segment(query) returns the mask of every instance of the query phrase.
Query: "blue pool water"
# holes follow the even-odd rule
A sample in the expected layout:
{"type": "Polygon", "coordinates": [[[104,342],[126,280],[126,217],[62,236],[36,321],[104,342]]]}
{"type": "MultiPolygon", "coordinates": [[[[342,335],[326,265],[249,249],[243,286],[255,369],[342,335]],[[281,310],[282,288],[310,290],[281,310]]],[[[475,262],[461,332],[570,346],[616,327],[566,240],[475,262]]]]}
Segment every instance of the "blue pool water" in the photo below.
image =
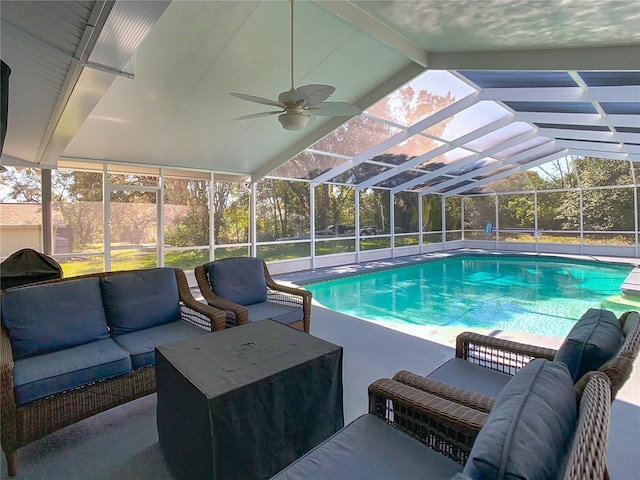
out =
{"type": "MultiPolygon", "coordinates": [[[[317,302],[333,310],[372,321],[397,322],[420,325],[446,326],[523,332],[564,338],[576,320],[589,308],[603,308],[602,301],[608,296],[620,294],[620,286],[632,269],[632,266],[542,258],[533,259],[511,256],[483,256],[475,255],[454,257],[360,275],[305,285],[317,302]]],[[[612,310],[618,315],[625,310],[607,304],[606,308],[612,310]]]]}

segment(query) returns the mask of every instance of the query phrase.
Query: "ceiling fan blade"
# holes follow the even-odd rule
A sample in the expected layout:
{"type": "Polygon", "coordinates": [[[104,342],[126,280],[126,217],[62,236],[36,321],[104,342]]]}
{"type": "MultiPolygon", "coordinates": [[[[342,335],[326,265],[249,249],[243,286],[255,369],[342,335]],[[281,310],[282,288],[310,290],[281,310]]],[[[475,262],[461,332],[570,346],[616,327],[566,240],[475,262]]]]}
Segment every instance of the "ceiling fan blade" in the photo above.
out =
{"type": "Polygon", "coordinates": [[[351,104],[343,102],[324,102],[317,106],[306,110],[313,115],[322,116],[356,116],[362,113],[361,109],[351,104]]]}
{"type": "Polygon", "coordinates": [[[236,118],[233,120],[244,120],[258,118],[264,117],[276,114],[280,114],[284,112],[282,111],[272,111],[268,112],[262,112],[248,115],[236,118]]]}
{"type": "Polygon", "coordinates": [[[316,106],[322,103],[334,93],[335,89],[333,86],[317,84],[308,85],[299,87],[293,92],[291,97],[294,102],[299,105],[312,106],[316,106]]]}
{"type": "Polygon", "coordinates": [[[262,104],[279,107],[282,108],[286,108],[286,105],[274,100],[271,100],[266,98],[249,95],[235,92],[231,92],[231,95],[237,98],[257,103],[262,104]]]}

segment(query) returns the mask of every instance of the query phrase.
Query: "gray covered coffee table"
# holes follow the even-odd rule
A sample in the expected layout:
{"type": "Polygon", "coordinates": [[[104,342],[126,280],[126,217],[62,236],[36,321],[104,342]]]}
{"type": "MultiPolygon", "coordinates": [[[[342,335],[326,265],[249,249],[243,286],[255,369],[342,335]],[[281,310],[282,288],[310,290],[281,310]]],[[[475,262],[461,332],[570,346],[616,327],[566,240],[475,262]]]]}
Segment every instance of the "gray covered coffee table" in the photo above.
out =
{"type": "Polygon", "coordinates": [[[339,430],[343,425],[342,347],[338,346],[270,320],[264,320],[156,348],[157,406],[157,423],[160,446],[168,463],[181,479],[267,479],[339,430]]]}

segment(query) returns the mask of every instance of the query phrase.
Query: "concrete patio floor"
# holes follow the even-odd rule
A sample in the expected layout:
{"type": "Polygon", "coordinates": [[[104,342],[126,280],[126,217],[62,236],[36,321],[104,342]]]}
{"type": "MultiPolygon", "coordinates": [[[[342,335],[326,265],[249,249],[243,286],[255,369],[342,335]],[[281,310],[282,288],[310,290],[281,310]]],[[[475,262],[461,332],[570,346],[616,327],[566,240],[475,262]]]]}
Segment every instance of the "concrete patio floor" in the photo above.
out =
{"type": "MultiPolygon", "coordinates": [[[[50,435],[19,450],[17,479],[41,480],[132,479],[175,480],[174,476],[167,466],[159,448],[156,426],[156,395],[151,395],[90,418],[50,435]]],[[[332,311],[314,303],[312,310],[311,334],[344,347],[343,373],[345,424],[367,411],[367,386],[376,379],[391,376],[399,370],[405,369],[421,374],[427,374],[454,355],[455,336],[461,329],[409,326],[390,328],[332,311]]],[[[640,480],[640,456],[637,449],[640,444],[640,365],[637,361],[632,377],[620,392],[612,407],[611,432],[607,456],[609,470],[612,480],[640,480]]],[[[351,266],[277,276],[278,281],[297,283],[306,277],[328,278],[339,270],[367,270],[415,260],[405,259],[383,262],[389,265],[369,265],[351,266]]],[[[561,339],[504,332],[492,332],[493,335],[554,347],[561,343],[561,339]]],[[[8,479],[6,461],[3,454],[0,463],[1,480],[8,479]]]]}

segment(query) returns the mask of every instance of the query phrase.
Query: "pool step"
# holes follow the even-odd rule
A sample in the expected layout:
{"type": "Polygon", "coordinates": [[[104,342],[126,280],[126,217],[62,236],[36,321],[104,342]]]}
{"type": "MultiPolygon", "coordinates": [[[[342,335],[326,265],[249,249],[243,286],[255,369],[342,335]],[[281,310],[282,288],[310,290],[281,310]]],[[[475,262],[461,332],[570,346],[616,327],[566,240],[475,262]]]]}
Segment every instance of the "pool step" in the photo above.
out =
{"type": "Polygon", "coordinates": [[[622,293],[626,295],[636,297],[640,297],[640,267],[635,267],[622,284],[621,289],[622,293]]]}

